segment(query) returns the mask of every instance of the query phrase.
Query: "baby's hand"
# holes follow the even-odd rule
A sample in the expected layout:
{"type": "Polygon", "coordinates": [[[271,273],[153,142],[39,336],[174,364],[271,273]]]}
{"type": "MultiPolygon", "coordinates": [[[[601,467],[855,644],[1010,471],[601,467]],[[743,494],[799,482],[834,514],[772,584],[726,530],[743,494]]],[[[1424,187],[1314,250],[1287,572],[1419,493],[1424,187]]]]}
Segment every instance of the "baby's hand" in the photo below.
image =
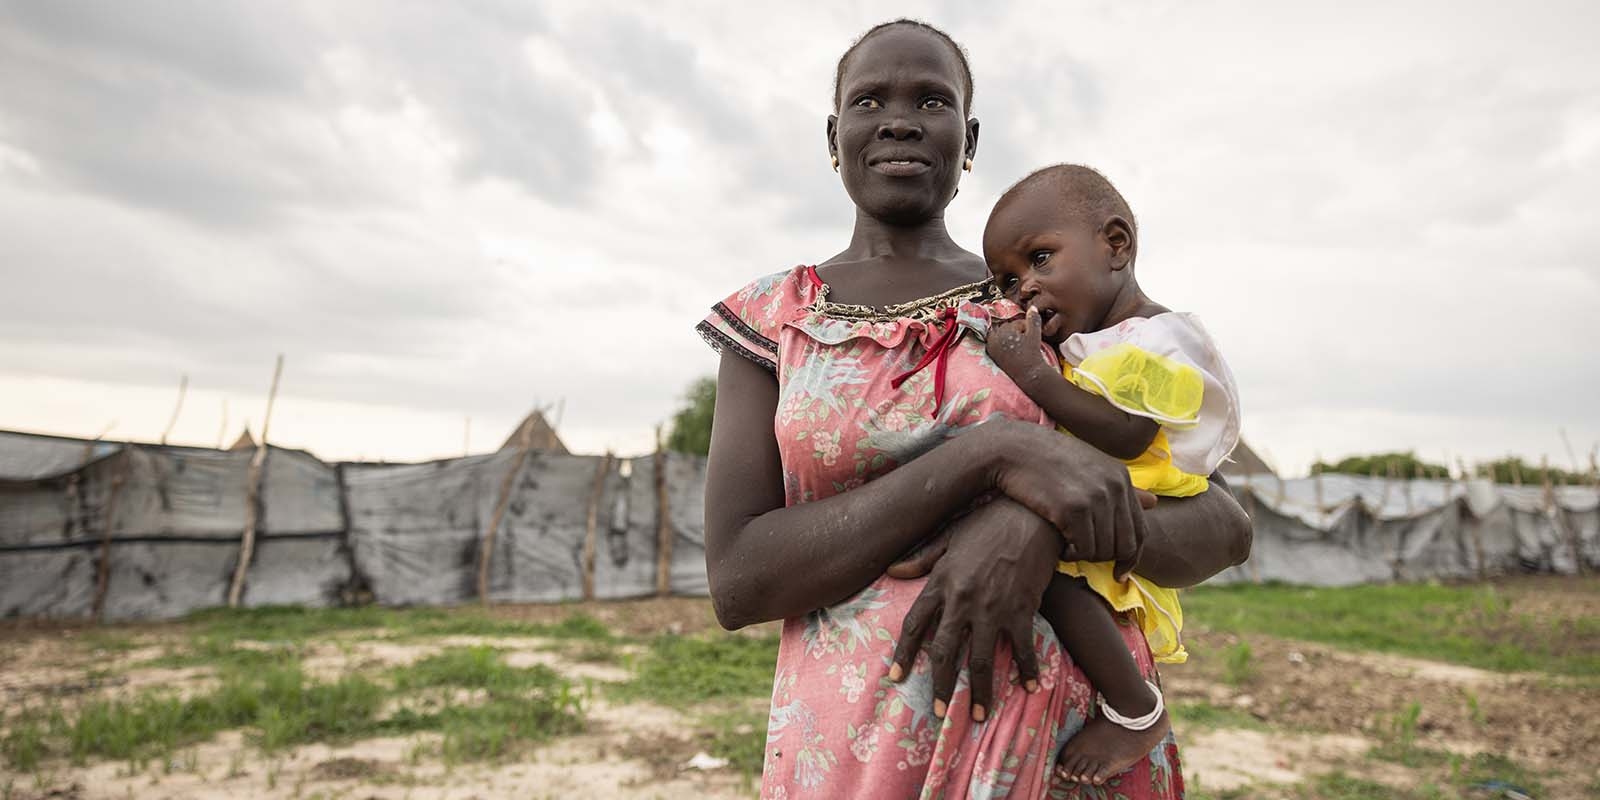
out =
{"type": "Polygon", "coordinates": [[[1023,319],[1010,320],[991,326],[986,346],[990,358],[1015,380],[1030,370],[1045,365],[1041,352],[1041,324],[1038,310],[1030,308],[1023,319]]]}

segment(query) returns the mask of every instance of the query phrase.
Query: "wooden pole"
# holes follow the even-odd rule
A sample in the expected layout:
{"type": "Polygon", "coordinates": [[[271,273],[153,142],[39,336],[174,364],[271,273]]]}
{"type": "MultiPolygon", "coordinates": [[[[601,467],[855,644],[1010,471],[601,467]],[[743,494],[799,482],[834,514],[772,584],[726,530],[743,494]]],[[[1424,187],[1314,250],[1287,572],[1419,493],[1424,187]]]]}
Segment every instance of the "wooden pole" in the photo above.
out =
{"type": "Polygon", "coordinates": [[[1520,488],[1523,482],[1520,467],[1520,460],[1513,456],[1508,458],[1512,480],[1514,487],[1520,488]]]}
{"type": "Polygon", "coordinates": [[[605,484],[615,457],[608,451],[602,459],[596,470],[588,500],[582,565],[583,573],[583,599],[592,601],[595,597],[595,566],[597,546],[597,530],[599,511],[604,492],[605,484]]]}
{"type": "Polygon", "coordinates": [[[1322,514],[1324,507],[1324,501],[1322,475],[1322,464],[1320,460],[1320,454],[1318,454],[1313,465],[1314,497],[1317,512],[1322,514]]]}
{"type": "MultiPolygon", "coordinates": [[[[1480,522],[1475,516],[1471,520],[1471,536],[1476,562],[1477,575],[1480,581],[1487,579],[1487,568],[1480,522]]],[[[1458,468],[1463,480],[1471,479],[1464,461],[1458,457],[1457,462],[1458,468]]]]}
{"type": "Polygon", "coordinates": [[[181,376],[177,401],[171,417],[159,440],[160,445],[166,445],[170,434],[178,419],[183,406],[188,384],[188,378],[186,374],[181,376]]]}
{"type": "Polygon", "coordinates": [[[666,454],[663,446],[662,429],[659,424],[656,429],[656,449],[654,457],[655,481],[658,505],[657,528],[658,539],[657,594],[663,597],[671,595],[671,568],[673,537],[673,530],[671,525],[666,476],[666,454]]]}
{"type": "Polygon", "coordinates": [[[477,581],[477,592],[480,603],[489,606],[489,572],[498,530],[508,507],[513,490],[516,476],[520,473],[528,457],[532,442],[532,426],[525,424],[520,432],[518,450],[512,465],[503,478],[498,499],[488,527],[480,539],[479,559],[477,581]]]}
{"type": "Polygon", "coordinates": [[[98,625],[103,619],[104,605],[109,587],[111,543],[115,524],[115,517],[119,498],[130,471],[132,446],[131,442],[125,444],[118,464],[112,478],[112,483],[104,514],[104,526],[100,543],[97,570],[96,592],[93,603],[93,618],[98,625]]]}
{"type": "Polygon", "coordinates": [[[273,408],[282,373],[284,358],[280,353],[277,357],[263,423],[262,434],[255,452],[251,459],[247,474],[245,521],[238,560],[228,593],[228,604],[231,609],[238,607],[253,554],[261,504],[260,493],[265,461],[268,453],[268,437],[273,408]]]}

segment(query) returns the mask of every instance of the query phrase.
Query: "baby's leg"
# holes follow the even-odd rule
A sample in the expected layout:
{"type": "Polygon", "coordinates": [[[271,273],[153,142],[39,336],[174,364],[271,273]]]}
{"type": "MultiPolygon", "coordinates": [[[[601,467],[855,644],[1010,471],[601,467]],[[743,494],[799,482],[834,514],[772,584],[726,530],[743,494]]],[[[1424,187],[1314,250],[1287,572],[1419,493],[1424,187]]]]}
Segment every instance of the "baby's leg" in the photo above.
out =
{"type": "MultiPolygon", "coordinates": [[[[1157,699],[1143,679],[1108,606],[1083,580],[1057,573],[1045,594],[1040,609],[1065,649],[1109,705],[1124,717],[1141,717],[1153,711],[1157,699]]],[[[1170,721],[1164,711],[1157,723],[1142,731],[1133,731],[1113,723],[1102,714],[1090,720],[1084,729],[1067,741],[1057,759],[1057,775],[1063,779],[1097,785],[1133,765],[1155,748],[1170,730],[1170,721]]]]}

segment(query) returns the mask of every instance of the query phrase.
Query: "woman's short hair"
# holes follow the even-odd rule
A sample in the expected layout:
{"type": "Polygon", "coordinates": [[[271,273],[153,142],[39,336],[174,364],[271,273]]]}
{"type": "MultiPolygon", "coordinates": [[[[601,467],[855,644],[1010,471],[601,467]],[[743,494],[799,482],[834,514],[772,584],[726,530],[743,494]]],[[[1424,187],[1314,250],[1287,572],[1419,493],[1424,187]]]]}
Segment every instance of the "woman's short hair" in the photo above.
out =
{"type": "Polygon", "coordinates": [[[836,112],[841,107],[842,99],[840,95],[842,78],[852,55],[863,43],[876,34],[888,28],[900,26],[910,26],[924,31],[935,36],[947,44],[956,55],[961,66],[965,82],[963,96],[963,110],[970,115],[973,101],[973,76],[965,49],[943,30],[923,21],[907,18],[900,18],[875,25],[856,39],[840,58],[837,64],[833,90],[833,105],[836,112]]]}

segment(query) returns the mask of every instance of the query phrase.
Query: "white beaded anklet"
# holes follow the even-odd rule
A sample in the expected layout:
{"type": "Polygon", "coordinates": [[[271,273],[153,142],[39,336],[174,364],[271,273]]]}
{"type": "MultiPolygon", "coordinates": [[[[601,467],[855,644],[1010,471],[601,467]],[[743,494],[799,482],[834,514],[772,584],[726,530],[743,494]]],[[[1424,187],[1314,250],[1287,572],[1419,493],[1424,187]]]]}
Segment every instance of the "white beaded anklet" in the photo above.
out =
{"type": "Polygon", "coordinates": [[[1120,727],[1133,731],[1144,731],[1154,726],[1160,719],[1165,709],[1163,697],[1158,687],[1153,682],[1145,681],[1155,697],[1155,704],[1152,710],[1146,714],[1135,718],[1126,717],[1113,709],[1106,701],[1103,695],[1098,696],[1099,704],[1104,718],[1120,727]]]}

